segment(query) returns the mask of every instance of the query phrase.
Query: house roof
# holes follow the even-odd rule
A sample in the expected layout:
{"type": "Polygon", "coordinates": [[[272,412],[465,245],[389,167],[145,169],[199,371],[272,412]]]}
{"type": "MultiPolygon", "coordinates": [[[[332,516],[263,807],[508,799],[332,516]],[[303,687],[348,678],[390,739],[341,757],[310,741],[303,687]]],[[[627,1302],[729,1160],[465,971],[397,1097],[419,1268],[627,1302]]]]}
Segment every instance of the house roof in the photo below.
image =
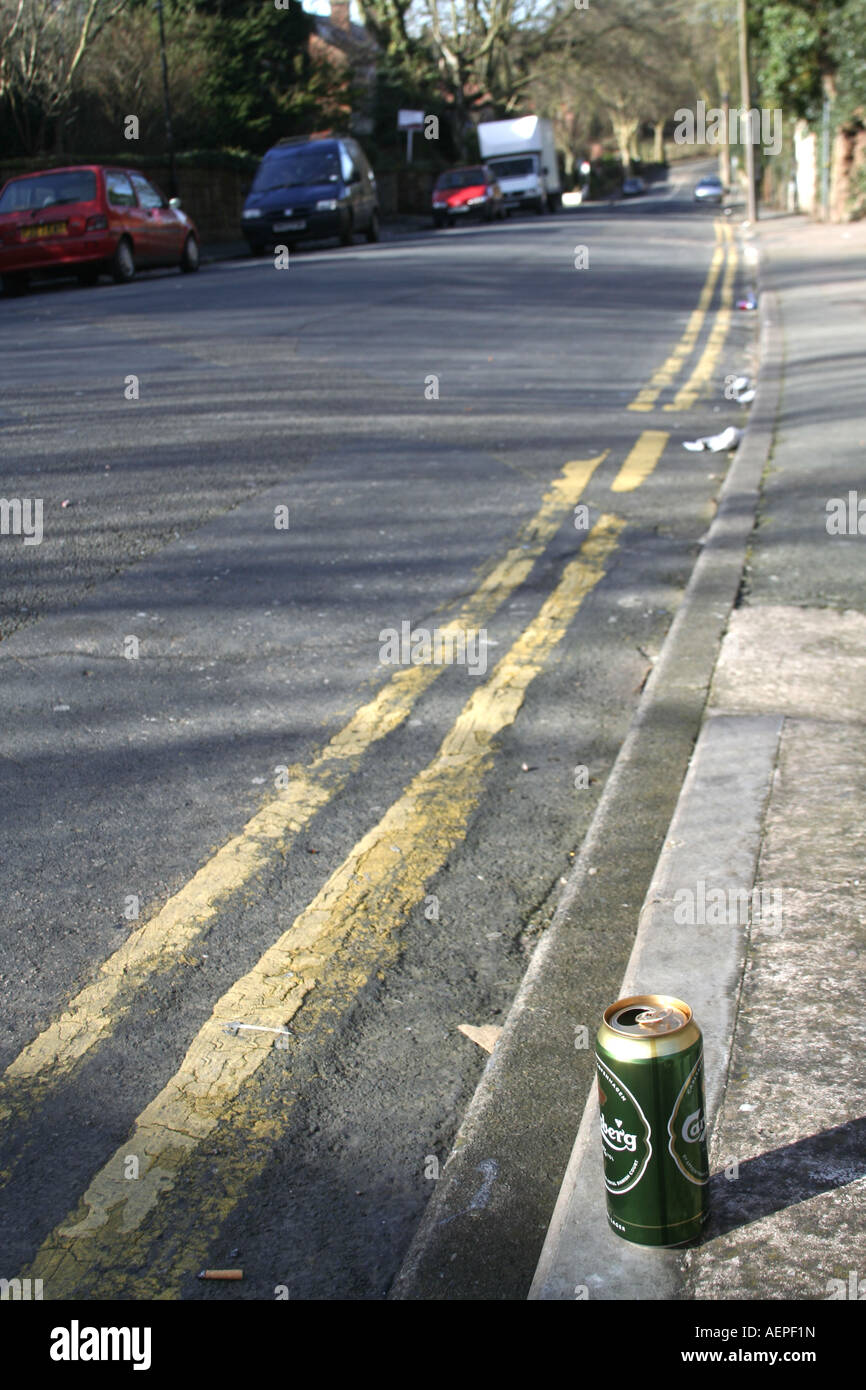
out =
{"type": "Polygon", "coordinates": [[[339,49],[350,56],[371,55],[378,51],[378,45],[363,25],[350,21],[348,30],[336,24],[329,18],[316,16],[315,21],[315,33],[324,43],[339,49]]]}

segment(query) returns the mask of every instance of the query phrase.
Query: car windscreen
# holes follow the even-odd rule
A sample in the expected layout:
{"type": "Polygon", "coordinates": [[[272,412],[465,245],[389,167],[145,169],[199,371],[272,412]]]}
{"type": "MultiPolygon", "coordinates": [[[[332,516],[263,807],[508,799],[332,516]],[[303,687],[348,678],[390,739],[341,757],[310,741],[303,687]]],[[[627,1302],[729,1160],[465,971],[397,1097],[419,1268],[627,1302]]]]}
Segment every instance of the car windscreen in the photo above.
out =
{"type": "Polygon", "coordinates": [[[437,189],[455,189],[484,184],[486,182],[484,170],[479,167],[469,169],[453,170],[441,175],[436,185],[437,189]]]}
{"type": "Polygon", "coordinates": [[[12,180],[5,188],[0,196],[0,213],[38,210],[47,207],[73,203],[94,201],[97,197],[96,176],[92,169],[57,173],[48,173],[34,177],[12,180]]]}
{"type": "Polygon", "coordinates": [[[535,172],[534,160],[532,156],[507,159],[498,159],[491,162],[491,166],[497,178],[520,177],[531,175],[535,172]]]}
{"type": "Polygon", "coordinates": [[[340,180],[340,166],[336,147],[309,148],[281,151],[268,156],[264,159],[254,179],[251,192],[261,193],[276,189],[335,183],[340,180]]]}

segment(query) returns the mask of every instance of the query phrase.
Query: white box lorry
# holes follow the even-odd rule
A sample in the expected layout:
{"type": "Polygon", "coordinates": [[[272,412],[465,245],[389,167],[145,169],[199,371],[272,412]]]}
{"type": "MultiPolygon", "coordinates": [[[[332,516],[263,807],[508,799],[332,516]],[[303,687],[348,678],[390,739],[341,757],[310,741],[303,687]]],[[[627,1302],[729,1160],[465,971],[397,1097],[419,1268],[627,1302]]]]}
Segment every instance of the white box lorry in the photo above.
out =
{"type": "Polygon", "coordinates": [[[482,158],[494,174],[500,185],[507,208],[533,208],[540,213],[557,210],[561,203],[561,185],[551,120],[532,115],[507,120],[479,123],[478,136],[482,158]]]}

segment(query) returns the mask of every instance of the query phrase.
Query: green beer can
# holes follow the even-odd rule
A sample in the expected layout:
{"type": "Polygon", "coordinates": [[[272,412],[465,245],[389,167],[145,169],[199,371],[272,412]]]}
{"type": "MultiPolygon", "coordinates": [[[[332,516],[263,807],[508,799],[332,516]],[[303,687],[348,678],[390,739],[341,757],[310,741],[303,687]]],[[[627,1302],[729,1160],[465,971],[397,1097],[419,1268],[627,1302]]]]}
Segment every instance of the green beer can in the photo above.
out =
{"type": "Polygon", "coordinates": [[[666,1246],[682,1244],[697,1236],[708,1214],[707,1196],[709,1173],[706,1138],[702,1035],[687,1004],[671,996],[645,995],[621,999],[605,1010],[597,1038],[597,1070],[603,1159],[609,1225],[622,1238],[644,1245],[666,1246]]]}

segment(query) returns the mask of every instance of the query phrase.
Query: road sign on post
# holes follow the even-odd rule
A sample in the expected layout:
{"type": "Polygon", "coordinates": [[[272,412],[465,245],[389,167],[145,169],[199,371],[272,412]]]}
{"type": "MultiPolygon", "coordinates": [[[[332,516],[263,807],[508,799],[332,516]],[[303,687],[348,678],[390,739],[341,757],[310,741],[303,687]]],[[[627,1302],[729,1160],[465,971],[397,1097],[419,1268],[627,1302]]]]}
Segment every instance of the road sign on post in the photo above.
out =
{"type": "Polygon", "coordinates": [[[413,134],[415,130],[422,130],[424,125],[424,111],[400,109],[398,113],[398,130],[405,130],[407,134],[407,162],[412,162],[412,150],[413,134]]]}

